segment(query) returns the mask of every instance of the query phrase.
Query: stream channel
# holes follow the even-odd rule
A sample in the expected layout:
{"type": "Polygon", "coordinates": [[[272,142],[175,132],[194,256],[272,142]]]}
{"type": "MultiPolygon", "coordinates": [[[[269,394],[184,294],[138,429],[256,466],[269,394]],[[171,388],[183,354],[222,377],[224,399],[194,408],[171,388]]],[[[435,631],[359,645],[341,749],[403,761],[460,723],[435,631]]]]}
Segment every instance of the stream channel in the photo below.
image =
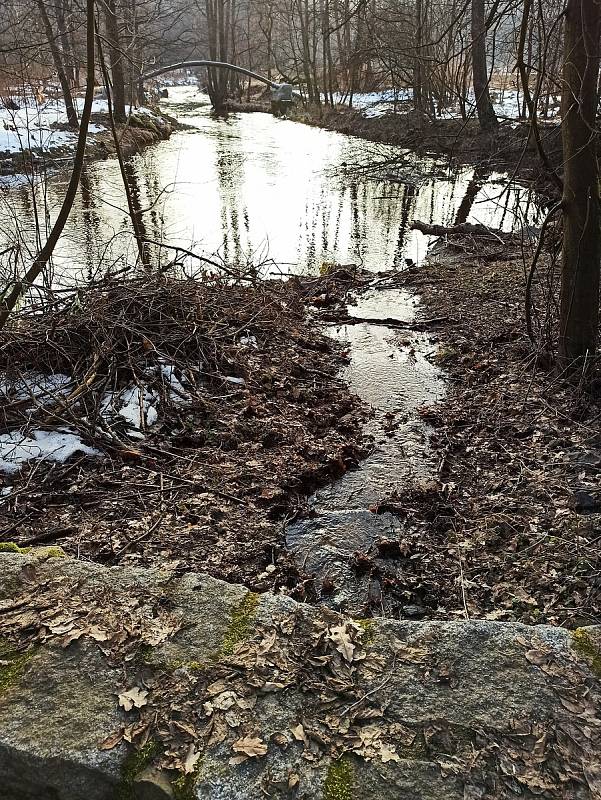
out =
{"type": "MultiPolygon", "coordinates": [[[[448,163],[261,113],[234,114],[222,120],[212,117],[207,97],[187,86],[172,88],[164,109],[189,127],[128,160],[128,171],[149,239],[181,247],[231,265],[259,265],[261,275],[318,274],[324,263],[354,264],[375,273],[421,263],[432,240],[410,228],[413,219],[445,225],[458,221],[478,222],[504,230],[538,223],[540,213],[532,192],[520,186],[507,187],[507,176],[495,174],[483,177],[471,168],[452,168],[448,163]],[[397,164],[374,171],[363,167],[400,156],[397,164]]],[[[372,452],[357,468],[310,498],[310,517],[287,526],[286,543],[301,567],[331,585],[327,603],[350,612],[360,612],[368,602],[377,604],[378,589],[354,574],[348,563],[355,551],[368,552],[379,539],[399,538],[399,523],[391,514],[374,514],[368,509],[398,488],[429,479],[435,470],[428,448],[428,433],[417,412],[420,406],[433,402],[444,393],[444,377],[435,363],[436,344],[428,335],[410,330],[393,330],[377,321],[388,317],[411,323],[419,309],[418,298],[397,288],[375,288],[362,295],[349,313],[376,321],[327,329],[329,333],[349,344],[350,363],[344,374],[352,390],[375,410],[366,430],[373,438],[372,452]]],[[[60,283],[76,282],[136,259],[117,162],[112,159],[87,165],[81,190],[55,257],[53,280],[60,283]]],[[[33,190],[26,186],[0,190],[3,218],[10,220],[0,231],[0,252],[17,234],[33,254],[36,244],[36,219],[49,228],[59,205],[69,176],[57,173],[33,190]]],[[[199,268],[193,258],[182,266],[192,272],[199,268]]]]}

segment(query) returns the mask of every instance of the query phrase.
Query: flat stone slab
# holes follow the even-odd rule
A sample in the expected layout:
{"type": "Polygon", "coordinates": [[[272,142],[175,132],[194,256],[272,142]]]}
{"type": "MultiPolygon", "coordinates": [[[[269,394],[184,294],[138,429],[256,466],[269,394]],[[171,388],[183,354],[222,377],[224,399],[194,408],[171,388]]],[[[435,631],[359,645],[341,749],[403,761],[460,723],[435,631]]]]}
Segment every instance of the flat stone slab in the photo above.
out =
{"type": "Polygon", "coordinates": [[[299,604],[284,596],[250,594],[244,587],[228,585],[207,576],[96,565],[63,558],[44,550],[27,554],[0,554],[0,799],[5,800],[78,800],[188,798],[231,800],[289,797],[322,800],[469,800],[477,798],[601,798],[601,632],[595,628],[570,630],[487,621],[423,622],[347,619],[326,609],[299,604]]]}

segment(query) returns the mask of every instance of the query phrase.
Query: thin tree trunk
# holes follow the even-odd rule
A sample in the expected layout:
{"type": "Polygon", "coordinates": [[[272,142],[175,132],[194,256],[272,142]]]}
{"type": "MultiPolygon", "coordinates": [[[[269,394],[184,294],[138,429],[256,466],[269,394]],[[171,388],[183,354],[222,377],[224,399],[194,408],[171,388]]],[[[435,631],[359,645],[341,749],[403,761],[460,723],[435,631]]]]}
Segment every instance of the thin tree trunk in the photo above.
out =
{"type": "Polygon", "coordinates": [[[51,52],[54,64],[60,84],[65,104],[68,122],[70,127],[77,129],[79,125],[77,114],[73,102],[68,78],[65,69],[61,53],[56,41],[56,37],[51,24],[44,4],[44,0],[37,0],[37,5],[42,22],[51,52]]]}
{"type": "Polygon", "coordinates": [[[86,6],[87,16],[87,81],[86,92],[73,168],[61,209],[45,244],[23,278],[15,284],[0,304],[0,330],[4,327],[11,312],[17,304],[24,290],[33,284],[46,267],[52,255],[70,214],[75,199],[84,162],[86,142],[94,95],[95,59],[94,0],[87,0],[86,6]]]}
{"type": "Polygon", "coordinates": [[[563,218],[564,226],[560,321],[559,358],[561,368],[570,372],[581,371],[590,365],[596,349],[599,318],[599,298],[601,247],[601,218],[599,204],[599,169],[597,159],[596,137],[594,133],[598,95],[599,57],[599,38],[601,26],[601,6],[598,0],[569,0],[565,17],[564,63],[562,106],[562,124],[564,168],[563,218]]]}
{"type": "Polygon", "coordinates": [[[112,83],[113,111],[114,118],[117,122],[124,123],[127,119],[125,101],[125,79],[122,48],[115,0],[105,0],[105,23],[107,38],[109,42],[109,60],[112,83]]]}
{"type": "Polygon", "coordinates": [[[498,121],[490,98],[488,70],[486,52],[486,33],[485,0],[472,0],[471,28],[472,44],[472,74],[476,105],[480,128],[484,131],[494,131],[498,126],[498,121]]]}

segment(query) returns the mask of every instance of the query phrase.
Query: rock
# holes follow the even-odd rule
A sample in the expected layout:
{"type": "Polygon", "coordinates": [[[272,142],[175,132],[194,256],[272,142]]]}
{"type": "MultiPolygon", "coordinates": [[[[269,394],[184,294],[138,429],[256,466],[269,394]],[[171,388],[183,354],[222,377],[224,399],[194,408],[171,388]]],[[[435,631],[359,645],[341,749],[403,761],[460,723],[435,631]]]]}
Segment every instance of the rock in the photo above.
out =
{"type": "Polygon", "coordinates": [[[424,618],[428,614],[427,609],[421,606],[415,605],[408,605],[404,606],[402,610],[405,617],[409,619],[420,620],[424,618]]]}
{"type": "MultiPolygon", "coordinates": [[[[97,642],[86,635],[64,647],[56,638],[19,655],[0,691],[0,797],[4,800],[112,800],[124,798],[167,800],[173,796],[201,800],[259,800],[268,793],[271,798],[381,800],[459,800],[466,798],[564,798],[594,800],[596,789],[595,759],[601,751],[601,631],[592,628],[576,630],[486,621],[461,622],[362,620],[365,659],[358,661],[353,686],[344,685],[338,706],[310,684],[327,673],[327,667],[309,666],[305,648],[294,644],[304,630],[310,643],[317,628],[333,630],[346,625],[345,618],[327,609],[299,604],[284,596],[253,593],[197,573],[178,578],[166,571],[103,566],[67,559],[38,560],[32,554],[0,553],[0,597],[34,597],[53,579],[60,578],[73,597],[86,588],[103,597],[134,598],[137,607],[164,608],[182,617],[183,628],[143,656],[147,678],[165,671],[210,670],[238,646],[259,646],[266,631],[277,637],[279,658],[308,670],[309,684],[296,681],[256,693],[247,732],[267,743],[267,753],[232,764],[233,744],[241,734],[234,728],[225,730],[225,739],[206,747],[183,796],[170,773],[156,772],[152,759],[122,743],[108,750],[99,749],[99,742],[137,719],[137,711],[124,712],[115,695],[122,690],[127,664],[110,662],[97,642]],[[367,760],[357,751],[333,760],[329,742],[336,739],[336,723],[352,708],[381,711],[352,722],[363,733],[384,731],[393,750],[367,760]],[[328,735],[310,751],[289,732],[301,722],[307,731],[333,713],[328,735]]],[[[134,663],[128,675],[139,674],[134,663]]]]}
{"type": "Polygon", "coordinates": [[[135,800],[169,800],[175,797],[171,783],[164,772],[149,766],[133,779],[133,793],[135,800]]]}
{"type": "Polygon", "coordinates": [[[577,490],[573,492],[572,504],[574,509],[579,512],[592,512],[601,511],[601,496],[584,490],[577,490]]]}

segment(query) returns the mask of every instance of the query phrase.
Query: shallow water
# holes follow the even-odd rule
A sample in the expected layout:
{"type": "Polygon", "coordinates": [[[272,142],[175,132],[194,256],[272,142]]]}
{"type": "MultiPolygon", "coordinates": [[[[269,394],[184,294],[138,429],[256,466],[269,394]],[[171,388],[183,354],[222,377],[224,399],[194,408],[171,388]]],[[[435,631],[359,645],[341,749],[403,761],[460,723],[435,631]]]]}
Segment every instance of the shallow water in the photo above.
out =
{"type": "MultiPolygon", "coordinates": [[[[471,168],[451,172],[446,163],[260,113],[231,115],[226,119],[213,118],[206,98],[193,87],[173,87],[170,99],[163,102],[165,110],[190,126],[128,160],[129,174],[148,238],[236,264],[264,264],[267,273],[317,272],[324,262],[353,263],[374,271],[405,266],[405,258],[418,263],[424,258],[430,238],[409,229],[412,218],[449,225],[458,218],[506,229],[536,221],[539,214],[529,191],[518,186],[504,192],[503,176],[477,176],[471,168]],[[390,177],[377,179],[358,172],[356,167],[402,154],[400,166],[379,172],[390,177]]],[[[135,248],[116,159],[88,164],[75,207],[55,256],[55,283],[84,276],[135,259],[135,248]]],[[[41,228],[41,241],[55,217],[66,186],[67,174],[54,174],[33,193],[28,185],[0,189],[0,251],[20,237],[32,255],[36,245],[36,218],[41,228]]],[[[171,250],[161,250],[164,261],[174,256],[171,250]]],[[[153,258],[160,256],[156,246],[151,246],[153,258]]],[[[186,258],[189,270],[199,265],[186,258]]]]}
{"type": "MultiPolygon", "coordinates": [[[[333,335],[349,343],[351,360],[344,374],[351,389],[373,408],[373,415],[364,432],[373,437],[373,450],[357,469],[347,473],[339,480],[319,491],[310,499],[310,517],[287,527],[287,544],[304,570],[317,576],[317,587],[326,579],[335,588],[328,600],[335,606],[356,614],[364,613],[369,590],[369,578],[356,576],[349,563],[355,552],[369,553],[379,539],[398,539],[399,523],[390,513],[376,514],[371,509],[394,492],[429,479],[436,470],[428,445],[428,430],[417,413],[420,406],[433,402],[444,394],[443,374],[427,357],[436,353],[436,346],[422,333],[394,330],[382,325],[362,323],[333,329],[333,335]]],[[[400,321],[413,322],[418,308],[417,300],[405,291],[385,289],[373,291],[349,309],[352,316],[376,320],[392,315],[400,321]]]]}

